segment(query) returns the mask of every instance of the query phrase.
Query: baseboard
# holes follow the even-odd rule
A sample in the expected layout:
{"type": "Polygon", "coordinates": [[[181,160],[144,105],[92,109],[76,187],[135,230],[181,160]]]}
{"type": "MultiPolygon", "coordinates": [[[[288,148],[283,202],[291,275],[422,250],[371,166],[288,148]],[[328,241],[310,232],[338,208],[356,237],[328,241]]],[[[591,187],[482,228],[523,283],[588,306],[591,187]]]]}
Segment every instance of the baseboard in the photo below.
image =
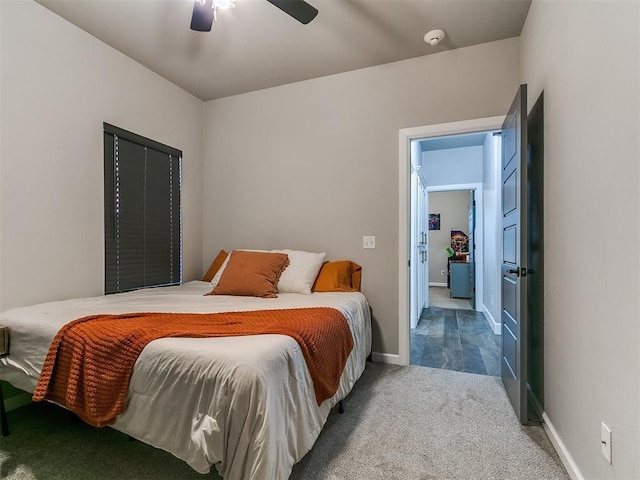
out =
{"type": "Polygon", "coordinates": [[[429,282],[429,286],[440,287],[446,287],[448,286],[446,282],[445,283],[433,282],[429,282]]]}
{"type": "Polygon", "coordinates": [[[572,480],[585,480],[585,478],[582,474],[565,446],[547,415],[543,412],[542,417],[544,421],[544,429],[552,444],[559,456],[564,466],[572,480]]]}
{"type": "Polygon", "coordinates": [[[15,410],[16,409],[29,404],[32,402],[32,395],[26,392],[25,392],[5,399],[5,407],[7,411],[15,410]]]}
{"type": "Polygon", "coordinates": [[[501,334],[501,323],[496,321],[491,314],[487,307],[483,303],[482,310],[494,334],[499,335],[501,334]]]}
{"type": "Polygon", "coordinates": [[[372,360],[377,362],[398,365],[402,365],[399,359],[399,355],[395,354],[390,354],[378,352],[372,352],[372,360]]]}

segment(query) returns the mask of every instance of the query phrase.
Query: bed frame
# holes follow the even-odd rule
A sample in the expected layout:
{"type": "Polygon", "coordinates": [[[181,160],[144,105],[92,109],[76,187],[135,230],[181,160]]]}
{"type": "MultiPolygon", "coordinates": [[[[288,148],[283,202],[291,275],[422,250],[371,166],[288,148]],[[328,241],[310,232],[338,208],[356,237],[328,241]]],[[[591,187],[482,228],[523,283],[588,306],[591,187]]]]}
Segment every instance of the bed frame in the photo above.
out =
{"type": "Polygon", "coordinates": [[[3,392],[1,384],[0,387],[0,425],[3,438],[9,435],[9,430],[8,426],[7,415],[5,406],[3,392]]]}
{"type": "MultiPolygon", "coordinates": [[[[1,432],[3,437],[7,437],[9,434],[9,429],[8,425],[7,414],[4,401],[3,390],[0,384],[0,424],[1,432]]],[[[344,412],[344,405],[342,400],[340,400],[337,405],[338,413],[343,414],[344,412]]],[[[130,440],[133,440],[133,437],[128,436],[130,440]]]]}

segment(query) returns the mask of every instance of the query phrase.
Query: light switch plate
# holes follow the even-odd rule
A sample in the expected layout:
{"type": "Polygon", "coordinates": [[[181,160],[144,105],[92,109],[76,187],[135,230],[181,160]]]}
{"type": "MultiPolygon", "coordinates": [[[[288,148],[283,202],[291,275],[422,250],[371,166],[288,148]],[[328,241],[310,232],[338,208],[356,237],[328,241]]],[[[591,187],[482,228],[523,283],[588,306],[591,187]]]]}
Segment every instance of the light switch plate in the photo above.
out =
{"type": "Polygon", "coordinates": [[[363,248],[366,249],[375,249],[375,240],[376,240],[375,236],[363,236],[363,248]]]}

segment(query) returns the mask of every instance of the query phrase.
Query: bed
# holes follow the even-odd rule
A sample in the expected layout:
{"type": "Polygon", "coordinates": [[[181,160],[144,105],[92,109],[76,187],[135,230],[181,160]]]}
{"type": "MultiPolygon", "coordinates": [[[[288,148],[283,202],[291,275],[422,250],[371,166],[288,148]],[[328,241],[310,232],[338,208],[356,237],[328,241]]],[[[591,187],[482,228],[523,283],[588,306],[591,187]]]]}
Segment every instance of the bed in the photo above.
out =
{"type": "Polygon", "coordinates": [[[0,324],[8,326],[11,338],[10,354],[0,360],[0,378],[25,391],[34,392],[48,349],[59,328],[72,320],[97,313],[120,314],[135,312],[157,312],[210,313],[319,307],[331,307],[341,312],[348,322],[354,342],[335,394],[321,404],[317,404],[309,371],[298,343],[290,337],[282,335],[264,335],[210,338],[164,338],[152,341],[145,347],[135,364],[128,389],[125,412],[118,416],[112,427],[132,437],[168,452],[183,460],[199,473],[208,473],[213,465],[225,479],[287,479],[294,465],[311,449],[333,407],[346,396],[362,373],[371,348],[370,310],[366,298],[359,292],[279,293],[276,299],[225,295],[205,296],[212,289],[209,282],[193,281],[180,286],[147,289],[112,295],[62,301],[15,309],[0,314],[0,324]]]}

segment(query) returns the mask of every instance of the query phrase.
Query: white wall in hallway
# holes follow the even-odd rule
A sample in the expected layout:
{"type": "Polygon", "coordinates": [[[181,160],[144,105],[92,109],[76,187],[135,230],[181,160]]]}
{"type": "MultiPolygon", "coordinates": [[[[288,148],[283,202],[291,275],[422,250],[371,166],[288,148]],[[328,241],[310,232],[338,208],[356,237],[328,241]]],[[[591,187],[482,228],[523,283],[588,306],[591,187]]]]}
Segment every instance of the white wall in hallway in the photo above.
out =
{"type": "Polygon", "coordinates": [[[482,158],[483,150],[482,146],[474,146],[470,147],[454,148],[442,150],[426,151],[422,153],[422,166],[427,182],[427,187],[454,184],[482,183],[483,179],[483,162],[482,158]]]}
{"type": "Polygon", "coordinates": [[[483,310],[493,328],[495,333],[499,333],[501,318],[501,286],[500,282],[502,253],[501,214],[500,145],[500,137],[488,132],[483,147],[483,189],[482,193],[484,202],[484,255],[485,265],[483,283],[484,289],[483,300],[483,310]]]}

